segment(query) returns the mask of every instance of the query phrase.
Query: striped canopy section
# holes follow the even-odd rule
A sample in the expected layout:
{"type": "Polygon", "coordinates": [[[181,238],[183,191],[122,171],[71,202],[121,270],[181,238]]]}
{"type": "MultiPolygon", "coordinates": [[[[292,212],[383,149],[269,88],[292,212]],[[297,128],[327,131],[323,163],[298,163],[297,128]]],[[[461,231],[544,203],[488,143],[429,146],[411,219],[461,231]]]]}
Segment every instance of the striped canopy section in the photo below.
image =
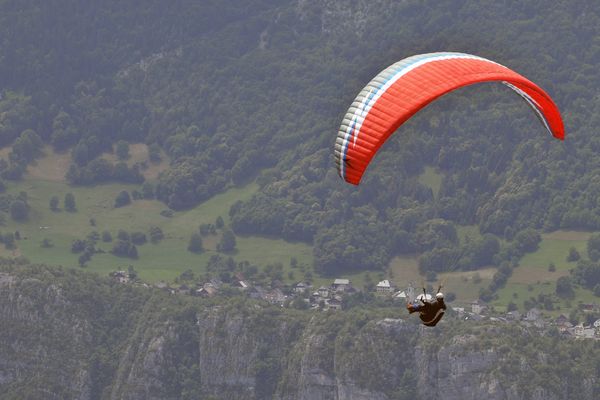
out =
{"type": "Polygon", "coordinates": [[[502,65],[484,58],[468,54],[447,52],[416,55],[402,60],[392,65],[381,72],[362,89],[346,113],[340,127],[335,146],[335,159],[340,176],[349,183],[358,185],[366,168],[377,151],[393,132],[414,114],[431,102],[441,96],[458,88],[477,83],[496,81],[503,83],[522,96],[535,112],[547,130],[558,139],[564,140],[564,127],[558,107],[544,90],[523,76],[502,65]]]}

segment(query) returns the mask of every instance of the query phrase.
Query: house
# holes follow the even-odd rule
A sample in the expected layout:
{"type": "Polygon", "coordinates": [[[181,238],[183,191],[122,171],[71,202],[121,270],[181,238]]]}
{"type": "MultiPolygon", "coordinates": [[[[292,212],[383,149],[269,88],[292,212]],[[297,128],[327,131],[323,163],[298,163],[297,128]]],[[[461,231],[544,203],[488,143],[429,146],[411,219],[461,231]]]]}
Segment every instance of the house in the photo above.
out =
{"type": "Polygon", "coordinates": [[[451,309],[457,313],[460,319],[464,314],[465,312],[465,309],[462,307],[451,307],[451,309]]]}
{"type": "Polygon", "coordinates": [[[233,287],[235,287],[245,290],[249,288],[249,284],[246,282],[242,280],[235,280],[232,284],[233,287]]]}
{"type": "Polygon", "coordinates": [[[388,280],[381,280],[376,286],[376,291],[379,293],[390,293],[394,290],[393,289],[391,282],[388,280]]]}
{"type": "Polygon", "coordinates": [[[351,284],[349,279],[339,279],[339,278],[334,280],[334,282],[332,286],[335,291],[340,292],[346,291],[349,287],[350,289],[351,284]]]}
{"type": "Polygon", "coordinates": [[[239,281],[245,281],[245,278],[242,272],[237,272],[234,274],[234,278],[239,281]]]}
{"type": "Polygon", "coordinates": [[[582,304],[581,307],[583,311],[584,312],[588,313],[589,312],[593,312],[595,309],[595,305],[590,303],[584,303],[586,304],[582,304]]]}
{"type": "Polygon", "coordinates": [[[212,297],[216,295],[217,291],[214,287],[205,285],[205,286],[194,291],[194,296],[206,298],[212,297]]]}
{"type": "Polygon", "coordinates": [[[408,299],[407,295],[405,291],[398,291],[393,295],[393,299],[396,300],[398,300],[407,301],[408,299]]]}
{"type": "Polygon", "coordinates": [[[584,327],[582,323],[580,323],[574,327],[574,335],[577,337],[582,337],[583,335],[584,327]]]}
{"type": "Polygon", "coordinates": [[[563,314],[562,314],[554,320],[555,325],[560,326],[564,325],[565,323],[569,322],[569,321],[568,317],[563,314]]]}
{"type": "Polygon", "coordinates": [[[518,310],[514,310],[506,313],[506,319],[509,321],[519,321],[521,318],[521,314],[518,310]]]}
{"type": "Polygon", "coordinates": [[[190,294],[190,287],[185,284],[181,284],[177,289],[177,293],[180,294],[190,294]]]}
{"type": "Polygon", "coordinates": [[[273,304],[281,304],[286,300],[287,296],[285,296],[283,292],[279,289],[277,288],[272,290],[265,293],[263,297],[263,299],[273,304]]]}
{"type": "Polygon", "coordinates": [[[583,330],[582,334],[582,338],[587,339],[593,339],[595,336],[595,329],[591,327],[585,327],[583,330]]]}
{"type": "Polygon", "coordinates": [[[249,288],[247,292],[250,298],[257,299],[264,299],[264,296],[265,298],[267,292],[260,286],[253,286],[249,288]]]}
{"type": "Polygon", "coordinates": [[[482,313],[486,309],[486,305],[480,301],[478,300],[476,300],[471,303],[471,312],[474,314],[478,315],[482,313]]]}
{"type": "Polygon", "coordinates": [[[541,329],[545,327],[546,326],[546,322],[543,318],[539,318],[533,322],[533,325],[537,328],[541,329]]]}
{"type": "Polygon", "coordinates": [[[296,293],[303,293],[308,289],[308,285],[303,282],[299,282],[294,286],[293,291],[296,293]]]}
{"type": "Polygon", "coordinates": [[[128,283],[130,279],[129,273],[125,271],[121,270],[117,271],[113,271],[110,275],[113,279],[119,283],[128,283]]]}
{"type": "Polygon", "coordinates": [[[215,289],[218,289],[222,286],[223,282],[219,279],[215,278],[211,278],[209,282],[215,289]]]}
{"type": "Polygon", "coordinates": [[[326,303],[327,309],[334,310],[341,310],[342,308],[342,302],[336,298],[334,298],[326,301],[326,303]]]}
{"type": "Polygon", "coordinates": [[[532,308],[527,312],[526,319],[528,321],[536,321],[541,318],[541,312],[540,310],[536,308],[532,308]]]}
{"type": "Polygon", "coordinates": [[[323,298],[328,298],[329,296],[329,289],[323,286],[321,286],[318,290],[318,295],[323,298]]]}

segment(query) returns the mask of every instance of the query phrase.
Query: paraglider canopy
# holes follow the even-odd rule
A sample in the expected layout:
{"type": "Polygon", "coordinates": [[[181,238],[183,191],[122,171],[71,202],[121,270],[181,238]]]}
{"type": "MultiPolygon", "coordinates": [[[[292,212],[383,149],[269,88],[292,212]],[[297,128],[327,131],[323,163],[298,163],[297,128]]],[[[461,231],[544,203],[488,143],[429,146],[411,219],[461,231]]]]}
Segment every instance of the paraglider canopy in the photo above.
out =
{"type": "Polygon", "coordinates": [[[339,175],[349,183],[358,185],[366,168],[378,150],[391,134],[413,115],[428,104],[441,96],[458,88],[482,82],[501,82],[519,94],[534,111],[550,134],[559,140],[564,140],[564,125],[558,108],[549,95],[537,85],[518,73],[496,62],[480,57],[463,53],[453,53],[448,52],[416,55],[402,60],[392,65],[381,72],[366,85],[358,95],[343,118],[338,134],[335,147],[335,158],[339,175]]]}

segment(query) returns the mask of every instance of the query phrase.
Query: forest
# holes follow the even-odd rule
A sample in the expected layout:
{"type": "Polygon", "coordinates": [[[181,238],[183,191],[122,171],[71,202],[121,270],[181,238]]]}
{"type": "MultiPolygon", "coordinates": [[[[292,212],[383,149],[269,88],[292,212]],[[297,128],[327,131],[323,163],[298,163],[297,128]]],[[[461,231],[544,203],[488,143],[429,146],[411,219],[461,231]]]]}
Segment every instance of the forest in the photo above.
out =
{"type": "MultiPolygon", "coordinates": [[[[0,162],[0,175],[4,181],[19,180],[44,144],[71,155],[72,161],[65,178],[73,187],[116,182],[139,184],[144,197],[157,198],[172,210],[187,210],[228,189],[255,180],[261,188],[251,199],[234,203],[229,212],[234,233],[272,236],[311,244],[316,272],[329,276],[344,271],[383,270],[395,255],[420,253],[422,273],[477,268],[491,263],[513,268],[539,233],[563,229],[595,231],[600,228],[598,141],[595,137],[600,101],[596,92],[600,78],[595,67],[600,60],[599,6],[593,1],[547,5],[547,1],[517,2],[379,2],[373,7],[361,1],[338,6],[329,2],[233,1],[178,1],[174,8],[153,0],[140,10],[136,2],[28,1],[3,0],[0,5],[0,144],[13,146],[9,156],[0,162]],[[436,102],[407,123],[381,151],[359,188],[346,187],[336,175],[331,151],[339,120],[358,89],[376,72],[399,59],[414,53],[458,49],[498,60],[538,82],[556,99],[565,119],[567,138],[563,144],[550,140],[521,99],[498,85],[467,87],[436,102]],[[171,163],[154,184],[144,184],[143,163],[129,167],[123,162],[111,163],[97,156],[129,143],[147,143],[156,162],[164,151],[171,163]],[[459,243],[455,230],[462,225],[478,225],[482,238],[470,243],[459,243]],[[434,167],[442,178],[436,193],[419,179],[426,167],[434,167]],[[346,13],[351,16],[345,24],[336,20],[346,13]]],[[[5,198],[5,212],[20,199],[5,198]]]]}

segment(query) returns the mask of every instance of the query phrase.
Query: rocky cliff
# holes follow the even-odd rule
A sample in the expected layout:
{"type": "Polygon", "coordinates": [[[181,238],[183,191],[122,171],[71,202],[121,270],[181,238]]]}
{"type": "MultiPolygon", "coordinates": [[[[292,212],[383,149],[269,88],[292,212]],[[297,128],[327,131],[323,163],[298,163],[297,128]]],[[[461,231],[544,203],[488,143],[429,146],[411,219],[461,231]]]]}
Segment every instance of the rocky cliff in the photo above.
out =
{"type": "Polygon", "coordinates": [[[570,341],[511,326],[487,324],[465,326],[464,322],[449,320],[434,330],[425,330],[411,320],[385,318],[385,314],[394,314],[396,310],[353,311],[330,314],[280,309],[238,298],[207,302],[185,296],[171,296],[150,289],[126,287],[84,274],[31,267],[24,272],[9,271],[0,274],[0,398],[123,399],[246,399],[315,400],[324,399],[379,400],[432,398],[457,399],[494,399],[498,400],[596,398],[599,350],[593,343],[570,341]]]}

